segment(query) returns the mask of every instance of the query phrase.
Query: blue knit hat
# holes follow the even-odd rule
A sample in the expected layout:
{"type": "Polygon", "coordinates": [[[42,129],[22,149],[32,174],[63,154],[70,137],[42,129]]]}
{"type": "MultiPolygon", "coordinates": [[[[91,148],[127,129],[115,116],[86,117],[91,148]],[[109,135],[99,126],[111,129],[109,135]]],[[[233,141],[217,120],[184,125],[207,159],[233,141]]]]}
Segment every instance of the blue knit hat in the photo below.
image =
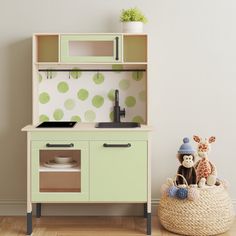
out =
{"type": "Polygon", "coordinates": [[[178,151],[179,154],[194,154],[195,152],[195,151],[189,143],[189,138],[185,137],[183,140],[183,143],[180,147],[178,151]]]}

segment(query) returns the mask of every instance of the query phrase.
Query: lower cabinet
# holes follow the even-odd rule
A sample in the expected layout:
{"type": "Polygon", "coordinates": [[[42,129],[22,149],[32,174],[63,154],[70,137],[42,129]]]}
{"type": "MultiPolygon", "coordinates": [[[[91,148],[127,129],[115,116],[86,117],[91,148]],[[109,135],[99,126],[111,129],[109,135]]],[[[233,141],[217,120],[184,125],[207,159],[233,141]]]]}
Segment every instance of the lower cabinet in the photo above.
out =
{"type": "Polygon", "coordinates": [[[96,132],[90,131],[68,132],[50,132],[42,131],[40,132],[30,132],[28,136],[27,177],[27,235],[31,235],[32,231],[32,203],[36,203],[36,217],[41,217],[41,203],[140,203],[144,204],[144,216],[147,220],[146,229],[147,235],[151,235],[151,212],[150,189],[150,179],[148,153],[148,132],[108,131],[102,131],[96,132]],[[60,166],[57,164],[63,160],[68,162],[60,166]]]}
{"type": "Polygon", "coordinates": [[[118,140],[95,141],[61,140],[57,141],[55,136],[55,140],[41,141],[35,140],[31,141],[31,194],[32,202],[118,202],[147,202],[148,176],[148,164],[147,141],[116,141],[118,140]],[[55,160],[56,157],[70,157],[73,161],[68,169],[68,166],[57,168],[55,160]]]}
{"type": "Polygon", "coordinates": [[[125,201],[126,202],[143,202],[147,201],[147,154],[147,141],[91,141],[90,144],[90,201],[119,202],[125,201]]]}

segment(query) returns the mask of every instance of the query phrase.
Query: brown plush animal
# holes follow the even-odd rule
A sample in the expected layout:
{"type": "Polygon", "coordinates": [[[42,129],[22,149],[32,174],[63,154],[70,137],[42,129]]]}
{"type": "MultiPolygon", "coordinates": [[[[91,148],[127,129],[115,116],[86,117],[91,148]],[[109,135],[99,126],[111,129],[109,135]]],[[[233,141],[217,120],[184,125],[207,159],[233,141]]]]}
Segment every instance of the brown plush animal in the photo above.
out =
{"type": "MultiPolygon", "coordinates": [[[[183,175],[187,181],[188,185],[194,185],[197,183],[196,176],[196,172],[194,166],[194,155],[178,154],[178,158],[181,164],[178,169],[178,172],[176,173],[183,175]]],[[[180,184],[184,184],[183,179],[180,177],[177,178],[177,183],[180,184]]]]}

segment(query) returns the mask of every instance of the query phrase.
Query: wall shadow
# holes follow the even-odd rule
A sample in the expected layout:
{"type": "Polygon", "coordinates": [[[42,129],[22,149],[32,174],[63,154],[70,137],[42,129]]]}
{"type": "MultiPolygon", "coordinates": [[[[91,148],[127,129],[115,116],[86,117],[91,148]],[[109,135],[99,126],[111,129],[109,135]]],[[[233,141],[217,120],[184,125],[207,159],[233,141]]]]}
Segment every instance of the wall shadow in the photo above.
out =
{"type": "Polygon", "coordinates": [[[6,91],[2,111],[5,114],[2,114],[4,125],[2,125],[0,135],[0,145],[2,156],[1,155],[0,176],[0,182],[1,188],[0,199],[11,200],[13,199],[20,200],[26,199],[26,141],[26,133],[21,132],[21,128],[27,124],[31,123],[32,103],[32,50],[32,43],[31,38],[28,38],[8,44],[4,60],[6,60],[6,65],[4,73],[6,76],[3,78],[6,91]]]}

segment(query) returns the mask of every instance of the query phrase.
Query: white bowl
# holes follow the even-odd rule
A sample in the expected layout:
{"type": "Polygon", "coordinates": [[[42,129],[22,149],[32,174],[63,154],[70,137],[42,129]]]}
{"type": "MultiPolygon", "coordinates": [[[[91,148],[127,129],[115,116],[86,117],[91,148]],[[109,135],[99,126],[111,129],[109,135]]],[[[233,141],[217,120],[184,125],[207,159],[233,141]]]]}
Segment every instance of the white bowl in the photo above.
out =
{"type": "Polygon", "coordinates": [[[59,164],[64,164],[73,162],[72,161],[72,157],[66,157],[60,156],[56,156],[55,158],[54,156],[54,161],[59,164]]]}

